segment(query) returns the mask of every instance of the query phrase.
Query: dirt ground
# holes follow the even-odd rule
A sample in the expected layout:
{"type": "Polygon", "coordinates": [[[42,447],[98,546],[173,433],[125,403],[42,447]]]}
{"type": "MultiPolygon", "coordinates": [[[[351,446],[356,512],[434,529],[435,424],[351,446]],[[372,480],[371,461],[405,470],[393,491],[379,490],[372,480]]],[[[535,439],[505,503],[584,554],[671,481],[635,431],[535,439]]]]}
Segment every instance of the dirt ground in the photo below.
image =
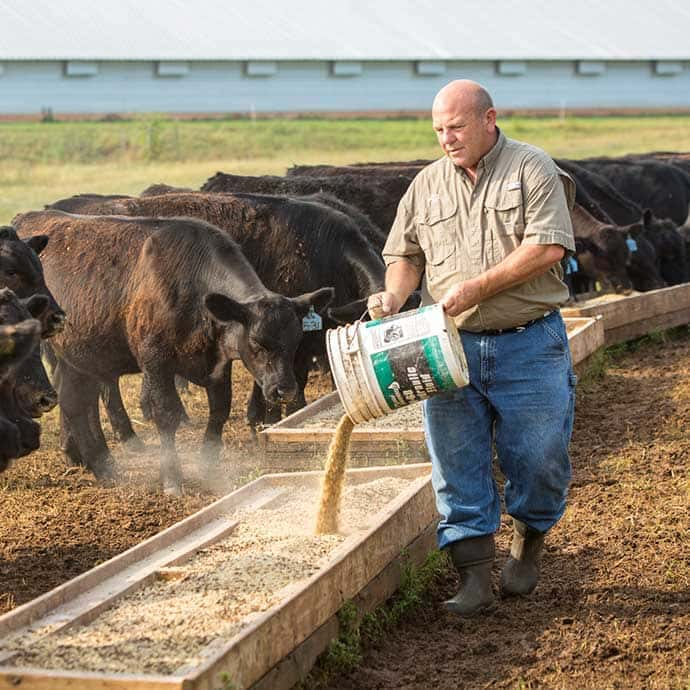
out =
{"type": "MultiPolygon", "coordinates": [[[[548,537],[541,586],[527,600],[501,601],[494,613],[464,622],[445,613],[439,606],[458,586],[454,573],[447,572],[431,594],[431,601],[365,653],[364,663],[352,673],[332,679],[329,690],[500,688],[603,688],[685,689],[689,687],[690,626],[689,489],[686,467],[690,449],[690,336],[661,343],[648,343],[614,358],[604,379],[579,390],[572,453],[574,476],[568,512],[548,537]]],[[[125,382],[124,394],[135,425],[151,452],[134,457],[117,448],[115,454],[125,473],[122,487],[100,488],[86,471],[66,466],[58,449],[56,411],[45,417],[42,451],[19,461],[0,478],[0,614],[138,543],[265,470],[243,419],[250,387],[247,373],[236,367],[232,417],[225,433],[225,463],[212,481],[201,479],[195,465],[207,406],[199,391],[182,394],[193,423],[180,431],[186,495],[180,499],[163,495],[157,489],[157,439],[152,425],[143,421],[136,405],[138,378],[125,382]]],[[[308,391],[310,399],[331,390],[325,376],[316,376],[308,391]]],[[[499,535],[499,565],[507,557],[509,530],[507,520],[499,535]]]]}
{"type": "MultiPolygon", "coordinates": [[[[442,576],[427,604],[365,653],[363,664],[354,672],[331,679],[328,690],[440,689],[445,690],[489,688],[610,689],[690,689],[690,485],[686,468],[690,454],[690,340],[686,333],[682,339],[642,344],[638,350],[615,357],[604,378],[578,393],[575,429],[571,448],[574,471],[569,507],[562,521],[549,533],[543,563],[541,584],[530,597],[520,600],[500,600],[495,612],[465,621],[446,613],[439,604],[457,591],[458,579],[450,570],[442,576]]],[[[498,537],[499,553],[494,573],[496,585],[509,548],[509,522],[505,519],[498,537]]]]}

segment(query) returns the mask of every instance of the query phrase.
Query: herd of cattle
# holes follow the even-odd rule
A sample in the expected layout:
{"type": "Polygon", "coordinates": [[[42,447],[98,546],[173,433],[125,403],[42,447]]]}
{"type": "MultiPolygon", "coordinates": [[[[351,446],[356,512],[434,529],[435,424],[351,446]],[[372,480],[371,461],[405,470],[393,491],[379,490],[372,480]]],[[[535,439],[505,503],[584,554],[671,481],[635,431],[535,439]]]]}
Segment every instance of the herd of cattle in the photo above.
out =
{"type": "MultiPolygon", "coordinates": [[[[0,467],[38,447],[40,426],[34,420],[60,402],[61,447],[71,463],[84,465],[105,482],[115,477],[115,466],[100,424],[98,403],[101,396],[116,437],[132,446],[140,447],[121,398],[117,380],[123,375],[142,372],[141,408],[157,427],[161,444],[161,480],[164,490],[179,494],[182,480],[175,445],[176,431],[185,413],[174,383],[178,375],[206,389],[209,409],[201,456],[211,464],[219,458],[222,430],[231,409],[231,362],[239,358],[256,379],[247,414],[251,426],[277,421],[285,404],[289,410],[305,405],[304,391],[310,366],[325,353],[325,328],[361,317],[368,295],[383,288],[385,267],[380,254],[402,195],[426,161],[395,163],[294,167],[283,177],[250,177],[216,173],[197,191],[154,184],[138,196],[83,194],[55,202],[41,211],[20,214],[0,232],[0,467]],[[43,367],[38,342],[51,366],[54,390],[43,367]]],[[[556,160],[577,182],[576,205],[572,212],[577,251],[568,276],[575,293],[590,291],[594,285],[607,289],[644,291],[688,281],[686,247],[690,201],[690,154],[655,153],[614,159],[556,160]]]]}

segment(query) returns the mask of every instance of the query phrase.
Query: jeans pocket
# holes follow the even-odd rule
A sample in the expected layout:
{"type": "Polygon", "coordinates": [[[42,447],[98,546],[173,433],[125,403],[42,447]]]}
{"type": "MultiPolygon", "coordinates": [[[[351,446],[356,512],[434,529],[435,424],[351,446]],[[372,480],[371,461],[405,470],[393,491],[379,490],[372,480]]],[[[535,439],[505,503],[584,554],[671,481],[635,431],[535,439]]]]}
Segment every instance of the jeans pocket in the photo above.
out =
{"type": "Polygon", "coordinates": [[[542,325],[545,332],[549,337],[551,339],[564,351],[568,346],[567,335],[562,335],[545,320],[542,320],[542,325]]]}

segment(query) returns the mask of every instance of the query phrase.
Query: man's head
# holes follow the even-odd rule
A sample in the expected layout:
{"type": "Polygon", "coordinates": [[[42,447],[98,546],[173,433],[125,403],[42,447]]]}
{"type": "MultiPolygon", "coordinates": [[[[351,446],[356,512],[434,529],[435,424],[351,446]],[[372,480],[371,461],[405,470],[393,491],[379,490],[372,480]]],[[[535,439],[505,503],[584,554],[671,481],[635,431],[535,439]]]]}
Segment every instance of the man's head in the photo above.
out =
{"type": "Polygon", "coordinates": [[[440,144],[444,152],[456,166],[474,171],[479,161],[493,146],[497,140],[496,119],[496,112],[491,98],[487,91],[477,83],[469,80],[455,80],[443,87],[435,97],[432,108],[432,122],[440,144]]]}

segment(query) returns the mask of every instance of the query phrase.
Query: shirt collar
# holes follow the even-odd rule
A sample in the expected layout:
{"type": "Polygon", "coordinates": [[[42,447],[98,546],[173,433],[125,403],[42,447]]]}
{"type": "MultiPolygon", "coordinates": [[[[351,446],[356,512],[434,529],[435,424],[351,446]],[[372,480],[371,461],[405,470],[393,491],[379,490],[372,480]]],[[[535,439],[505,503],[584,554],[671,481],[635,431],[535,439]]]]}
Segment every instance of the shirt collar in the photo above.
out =
{"type": "MultiPolygon", "coordinates": [[[[494,145],[482,158],[479,162],[477,168],[477,176],[478,178],[488,170],[493,168],[501,152],[505,145],[506,138],[500,128],[496,127],[498,134],[497,140],[494,145]]],[[[469,177],[464,169],[454,165],[448,156],[446,156],[446,164],[469,180],[469,177]]]]}

